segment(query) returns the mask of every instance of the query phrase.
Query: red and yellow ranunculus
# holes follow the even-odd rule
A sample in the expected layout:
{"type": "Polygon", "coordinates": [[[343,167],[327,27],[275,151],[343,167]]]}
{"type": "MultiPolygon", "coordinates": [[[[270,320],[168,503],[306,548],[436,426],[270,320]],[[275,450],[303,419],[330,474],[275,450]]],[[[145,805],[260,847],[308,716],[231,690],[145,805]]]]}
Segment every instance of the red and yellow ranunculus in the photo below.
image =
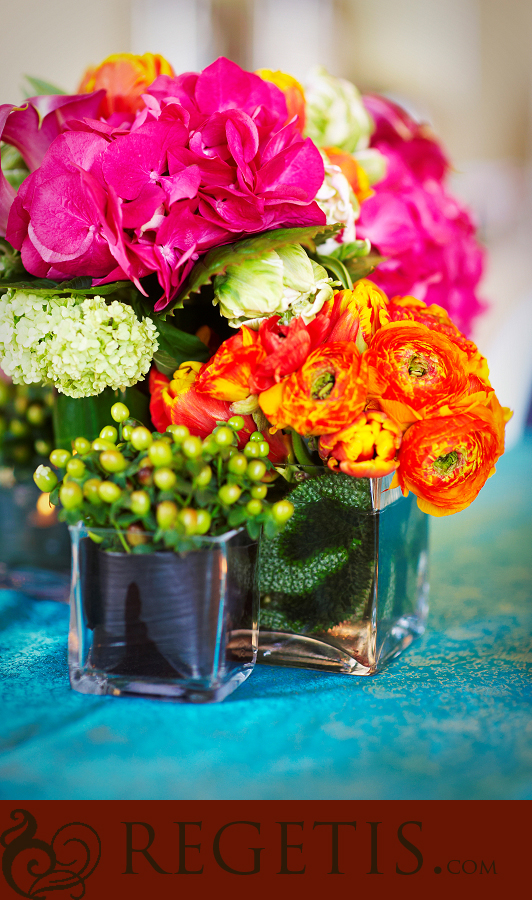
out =
{"type": "Polygon", "coordinates": [[[125,113],[134,114],[145,106],[141,96],[159,75],[175,76],[173,68],[165,58],[156,54],[147,53],[142,56],[128,53],[110,55],[96,67],[87,69],[78,88],[78,93],[88,93],[105,88],[107,94],[100,109],[100,114],[107,118],[114,113],[125,113]]]}
{"type": "Polygon", "coordinates": [[[196,382],[196,389],[199,393],[208,395],[214,398],[230,402],[245,400],[252,392],[250,388],[250,379],[258,364],[266,357],[266,353],[259,339],[259,334],[243,324],[235,336],[225,341],[212,358],[203,368],[201,373],[196,382]]]}
{"type": "Polygon", "coordinates": [[[416,422],[406,432],[403,438],[398,465],[391,487],[399,485],[405,496],[410,490],[417,496],[419,509],[436,516],[445,516],[466,509],[476,497],[488,478],[495,470],[495,463],[504,450],[504,428],[503,417],[486,406],[478,406],[468,411],[449,416],[437,416],[416,422]]]}
{"type": "Polygon", "coordinates": [[[364,352],[372,338],[379,329],[391,320],[387,311],[387,298],[383,291],[367,279],[362,279],[354,284],[353,290],[344,290],[336,293],[333,300],[330,304],[330,330],[326,341],[355,341],[360,352],[364,352]]]}
{"type": "Polygon", "coordinates": [[[336,433],[322,436],[319,442],[320,455],[327,460],[328,467],[334,470],[338,469],[346,474],[357,477],[378,478],[395,471],[397,454],[401,445],[402,433],[398,425],[383,413],[375,410],[368,410],[359,415],[354,422],[336,433]]]}
{"type": "MultiPolygon", "coordinates": [[[[195,362],[182,363],[171,380],[152,366],[149,382],[151,396],[150,405],[150,414],[153,422],[158,431],[163,433],[170,424],[186,425],[192,435],[204,438],[211,433],[218,421],[228,421],[234,414],[234,410],[229,402],[217,399],[196,390],[196,377],[203,364],[195,362]]],[[[271,435],[265,432],[264,437],[270,447],[269,459],[276,465],[286,462],[290,449],[290,439],[281,434],[271,435]]],[[[251,434],[258,429],[251,415],[243,415],[244,427],[238,434],[238,445],[241,450],[248,441],[251,434]]]]}
{"type": "Polygon", "coordinates": [[[354,343],[338,341],[324,344],[311,353],[299,369],[259,395],[260,407],[274,428],[290,427],[302,435],[319,435],[340,430],[353,421],[362,411],[366,402],[367,380],[363,360],[354,343]]]}
{"type": "Polygon", "coordinates": [[[444,334],[433,331],[423,324],[413,321],[397,321],[383,326],[375,335],[366,354],[369,375],[368,382],[368,393],[371,399],[376,399],[383,410],[403,426],[432,414],[442,406],[452,406],[470,391],[468,356],[456,343],[444,334]]]}

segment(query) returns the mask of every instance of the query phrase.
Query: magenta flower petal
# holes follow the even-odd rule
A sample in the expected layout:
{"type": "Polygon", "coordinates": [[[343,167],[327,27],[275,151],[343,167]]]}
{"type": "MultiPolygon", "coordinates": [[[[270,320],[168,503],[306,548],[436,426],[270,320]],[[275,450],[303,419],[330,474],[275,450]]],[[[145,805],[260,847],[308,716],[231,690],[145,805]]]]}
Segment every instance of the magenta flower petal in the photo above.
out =
{"type": "Polygon", "coordinates": [[[35,170],[41,163],[48,148],[54,139],[66,129],[66,122],[71,119],[87,117],[96,118],[100,104],[105,92],[99,91],[92,94],[76,95],[55,95],[48,97],[32,97],[19,109],[14,108],[6,123],[0,139],[16,147],[31,171],[35,170]]]}
{"type": "MultiPolygon", "coordinates": [[[[16,196],[16,191],[8,182],[0,167],[0,235],[5,236],[9,213],[16,196]]],[[[6,121],[13,108],[11,104],[0,105],[0,135],[1,135],[6,121]]]]}
{"type": "MultiPolygon", "coordinates": [[[[148,225],[151,221],[166,199],[166,194],[163,188],[149,182],[142,190],[136,199],[122,205],[122,223],[124,228],[134,230],[146,230],[148,225]]],[[[164,220],[164,214],[161,212],[160,220],[164,220]]]]}

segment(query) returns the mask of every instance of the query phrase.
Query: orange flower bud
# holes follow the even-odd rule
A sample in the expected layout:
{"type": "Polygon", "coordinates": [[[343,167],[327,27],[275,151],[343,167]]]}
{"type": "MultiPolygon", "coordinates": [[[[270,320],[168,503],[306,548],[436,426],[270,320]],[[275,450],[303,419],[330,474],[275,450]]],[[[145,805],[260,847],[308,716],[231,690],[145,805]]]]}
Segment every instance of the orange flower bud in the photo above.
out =
{"type": "Polygon", "coordinates": [[[349,183],[359,203],[361,203],[376,193],[371,189],[369,178],[365,170],[353,156],[335,147],[325,147],[324,151],[332,164],[338,166],[349,183]]]}
{"type": "Polygon", "coordinates": [[[373,410],[366,410],[352,424],[334,434],[325,435],[320,438],[319,447],[321,457],[327,460],[327,465],[332,469],[338,468],[343,472],[352,476],[374,478],[386,475],[395,471],[397,452],[401,444],[402,435],[401,430],[391,419],[381,412],[373,410]]]}
{"type": "Polygon", "coordinates": [[[112,54],[96,67],[87,69],[77,91],[83,93],[104,89],[108,92],[100,110],[101,115],[108,117],[113,113],[135,113],[145,105],[141,96],[160,74],[172,76],[176,75],[172,67],[164,57],[148,53],[141,56],[128,53],[112,54]]]}
{"type": "Polygon", "coordinates": [[[305,97],[303,88],[299,82],[292,76],[281,71],[275,71],[267,69],[258,69],[255,74],[259,75],[264,80],[273,83],[284,93],[287,105],[289,122],[294,116],[298,117],[297,127],[303,134],[305,123],[305,97]]]}
{"type": "Polygon", "coordinates": [[[338,341],[322,345],[310,354],[298,370],[259,395],[259,404],[268,419],[276,429],[290,427],[302,435],[319,435],[344,428],[363,410],[366,398],[366,372],[363,360],[354,343],[338,341]]]}
{"type": "Polygon", "coordinates": [[[476,497],[490,475],[494,473],[494,465],[504,449],[504,441],[496,415],[486,406],[479,406],[467,412],[452,416],[439,416],[416,422],[405,433],[400,451],[398,467],[391,487],[399,485],[406,496],[410,490],[417,496],[419,509],[436,516],[445,516],[466,509],[476,497]]]}

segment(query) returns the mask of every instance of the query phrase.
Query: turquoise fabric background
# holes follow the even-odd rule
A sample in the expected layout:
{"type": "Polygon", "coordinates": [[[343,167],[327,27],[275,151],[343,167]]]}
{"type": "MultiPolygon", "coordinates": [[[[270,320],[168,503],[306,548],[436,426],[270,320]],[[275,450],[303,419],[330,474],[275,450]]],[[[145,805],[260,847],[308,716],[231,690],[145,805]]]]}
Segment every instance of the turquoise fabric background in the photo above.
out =
{"type": "Polygon", "coordinates": [[[532,442],[530,438],[500,460],[498,471],[468,511],[431,522],[431,611],[426,634],[379,676],[360,678],[257,666],[250,679],[222,704],[197,707],[148,700],[101,698],[77,694],[69,689],[66,660],[67,608],[57,603],[34,601],[14,592],[0,591],[0,797],[13,799],[532,799],[532,718],[530,673],[532,666],[532,442]]]}

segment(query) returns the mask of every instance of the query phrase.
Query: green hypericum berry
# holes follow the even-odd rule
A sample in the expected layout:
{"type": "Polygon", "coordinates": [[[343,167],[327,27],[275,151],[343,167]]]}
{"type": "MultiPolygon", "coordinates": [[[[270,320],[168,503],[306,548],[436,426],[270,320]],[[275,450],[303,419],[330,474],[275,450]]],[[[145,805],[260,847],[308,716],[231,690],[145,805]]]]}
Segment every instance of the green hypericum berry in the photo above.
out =
{"type": "Polygon", "coordinates": [[[235,453],[229,460],[227,464],[228,471],[234,474],[243,474],[247,470],[248,462],[247,457],[240,453],[235,453]]]}
{"type": "Polygon", "coordinates": [[[140,490],[138,491],[133,491],[130,496],[130,504],[132,512],[140,516],[146,515],[150,508],[150,500],[149,495],[144,491],[140,490]]]}
{"type": "Polygon", "coordinates": [[[126,441],[130,441],[134,428],[134,426],[132,425],[127,424],[122,427],[122,435],[124,440],[126,441]]]}
{"type": "Polygon", "coordinates": [[[238,485],[226,483],[218,491],[218,496],[221,502],[225,505],[231,505],[237,502],[242,492],[240,487],[238,485]]]}
{"type": "Polygon", "coordinates": [[[116,483],[109,481],[102,481],[98,488],[98,492],[100,499],[106,503],[111,504],[120,498],[122,491],[120,487],[116,483]]]}
{"type": "Polygon", "coordinates": [[[239,431],[243,429],[245,424],[245,421],[243,417],[239,415],[235,415],[228,420],[227,424],[235,431],[239,431]]]}
{"type": "Polygon", "coordinates": [[[202,468],[200,472],[196,477],[195,481],[196,485],[200,487],[204,487],[208,485],[212,478],[212,471],[211,466],[207,465],[202,468]]]}
{"type": "Polygon", "coordinates": [[[259,515],[262,511],[263,507],[262,503],[260,499],[251,499],[246,505],[246,510],[249,515],[254,516],[259,515]]]}
{"type": "Polygon", "coordinates": [[[250,459],[254,458],[258,458],[260,455],[259,442],[255,441],[253,442],[249,441],[245,446],[243,450],[244,455],[250,459]]]}
{"type": "Polygon", "coordinates": [[[93,441],[91,445],[91,449],[96,452],[113,451],[116,449],[114,443],[111,442],[102,438],[98,438],[93,441]]]}
{"type": "Polygon", "coordinates": [[[256,484],[251,487],[250,492],[252,498],[261,500],[265,498],[267,494],[268,489],[266,484],[256,484]]]}
{"type": "Polygon", "coordinates": [[[114,426],[108,425],[102,428],[99,436],[103,439],[115,444],[118,438],[118,431],[114,426]]]}
{"type": "Polygon", "coordinates": [[[57,476],[55,474],[48,466],[40,465],[36,470],[33,476],[34,481],[38,488],[45,493],[49,493],[54,489],[58,482],[57,476]]]}
{"type": "MultiPolygon", "coordinates": [[[[164,491],[171,490],[175,484],[177,479],[174,471],[166,467],[156,469],[153,475],[153,480],[155,484],[159,489],[164,491]]],[[[150,451],[157,445],[153,444],[150,451]]]]}
{"type": "Polygon", "coordinates": [[[227,447],[233,445],[234,436],[234,432],[230,427],[220,426],[215,430],[214,435],[214,439],[217,445],[223,447],[227,447]]]}
{"type": "Polygon", "coordinates": [[[27,423],[21,421],[17,419],[13,419],[10,423],[9,428],[10,432],[16,437],[23,437],[28,434],[29,430],[27,423]]]}
{"type": "Polygon", "coordinates": [[[195,458],[201,455],[203,449],[203,445],[201,439],[195,436],[189,436],[182,442],[182,452],[189,458],[195,458]]]}
{"type": "Polygon", "coordinates": [[[248,465],[247,474],[249,478],[253,481],[260,481],[266,473],[266,465],[260,460],[251,460],[248,465]]]}
{"type": "MultiPolygon", "coordinates": [[[[46,456],[50,453],[51,449],[51,445],[48,441],[41,439],[36,440],[34,445],[36,453],[41,456],[46,456]]],[[[1,432],[1,426],[0,428],[0,434],[1,432]]]]}
{"type": "Polygon", "coordinates": [[[28,407],[26,414],[27,418],[31,425],[37,426],[42,425],[45,420],[46,414],[43,406],[39,404],[33,404],[28,407]]]}
{"type": "Polygon", "coordinates": [[[206,509],[201,509],[197,510],[196,529],[196,534],[202,535],[207,533],[210,527],[211,523],[211,515],[206,509]]]}
{"type": "Polygon", "coordinates": [[[179,512],[178,521],[184,526],[186,535],[192,535],[196,533],[197,525],[197,511],[191,508],[184,508],[179,512]]]}
{"type": "Polygon", "coordinates": [[[49,458],[51,463],[58,468],[65,468],[68,461],[71,457],[72,454],[68,451],[63,449],[57,448],[52,451],[49,458]]]}
{"type": "Polygon", "coordinates": [[[294,512],[294,505],[288,500],[282,500],[273,504],[271,512],[275,521],[278,525],[283,525],[290,519],[294,512]]]}
{"type": "Polygon", "coordinates": [[[155,467],[166,467],[172,462],[173,456],[170,445],[165,440],[157,440],[148,448],[148,456],[150,460],[155,467]]]}
{"type": "Polygon", "coordinates": [[[163,529],[168,529],[172,527],[177,519],[178,511],[177,505],[171,501],[164,501],[159,503],[156,510],[156,517],[159,527],[163,529]]]}
{"type": "Polygon", "coordinates": [[[120,402],[116,402],[111,408],[110,412],[112,417],[114,421],[120,423],[125,421],[130,415],[129,410],[126,405],[120,402]]]}
{"type": "Polygon", "coordinates": [[[105,471],[116,473],[123,471],[127,466],[128,464],[121,452],[115,449],[116,450],[107,450],[101,453],[99,459],[100,464],[105,471]]]}
{"type": "Polygon", "coordinates": [[[147,465],[139,469],[137,473],[137,479],[140,484],[144,486],[151,486],[153,483],[153,468],[147,465]]]}
{"type": "Polygon", "coordinates": [[[263,435],[260,431],[255,431],[250,435],[249,440],[249,441],[254,442],[258,442],[263,440],[263,435]]]}
{"type": "Polygon", "coordinates": [[[66,469],[67,473],[74,478],[82,478],[85,472],[86,467],[82,460],[77,457],[73,457],[67,462],[66,469]]]}
{"type": "Polygon", "coordinates": [[[141,524],[133,523],[128,526],[126,533],[126,539],[131,546],[137,546],[148,542],[148,538],[141,524]]]}
{"type": "Polygon", "coordinates": [[[73,441],[73,446],[77,453],[81,455],[85,455],[90,452],[91,448],[91,442],[84,437],[78,437],[73,441]]]}
{"type": "Polygon", "coordinates": [[[86,481],[83,486],[83,491],[84,495],[89,502],[96,505],[101,505],[102,500],[99,494],[99,488],[102,483],[101,479],[97,478],[91,478],[86,481]]]}
{"type": "Polygon", "coordinates": [[[167,427],[166,431],[172,434],[174,441],[179,444],[183,442],[190,434],[189,430],[186,426],[177,424],[171,424],[167,427]]]}
{"type": "Polygon", "coordinates": [[[74,482],[63,483],[63,484],[59,492],[59,497],[62,504],[65,509],[73,509],[79,506],[83,503],[83,492],[80,486],[74,482]]]}
{"type": "Polygon", "coordinates": [[[259,442],[258,443],[259,450],[260,454],[260,457],[267,457],[269,454],[270,449],[268,443],[264,440],[259,442]]]}
{"type": "Polygon", "coordinates": [[[134,448],[139,451],[146,450],[150,447],[153,442],[152,434],[150,432],[145,426],[138,426],[134,428],[130,438],[130,441],[134,448]]]}
{"type": "Polygon", "coordinates": [[[14,407],[15,411],[18,415],[22,415],[25,413],[28,406],[28,397],[19,395],[14,398],[14,407]]]}

